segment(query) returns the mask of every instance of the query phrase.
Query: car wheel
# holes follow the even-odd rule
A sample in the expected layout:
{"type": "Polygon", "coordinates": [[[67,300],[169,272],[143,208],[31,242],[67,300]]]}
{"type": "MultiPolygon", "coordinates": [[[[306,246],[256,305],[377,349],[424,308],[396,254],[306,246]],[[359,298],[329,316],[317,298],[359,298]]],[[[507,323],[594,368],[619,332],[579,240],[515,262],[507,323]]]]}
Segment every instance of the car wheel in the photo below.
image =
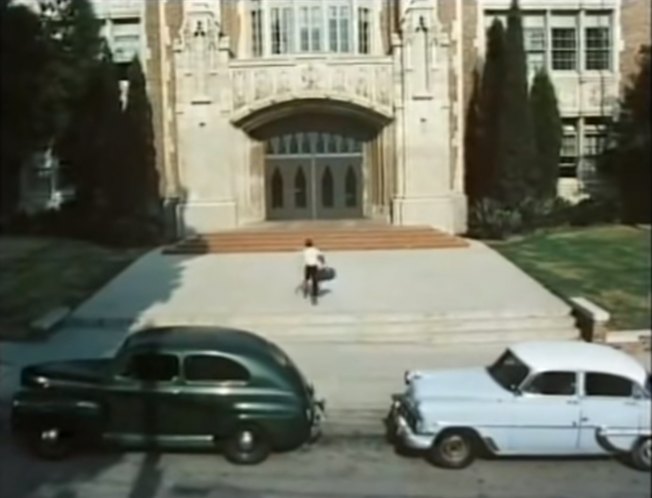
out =
{"type": "Polygon", "coordinates": [[[57,460],[62,459],[68,456],[72,453],[74,445],[74,439],[72,434],[64,432],[58,427],[47,427],[33,432],[30,436],[30,445],[35,454],[43,458],[50,460],[57,460]]]}
{"type": "Polygon", "coordinates": [[[633,466],[640,470],[649,471],[652,467],[652,438],[644,438],[638,441],[634,447],[631,454],[631,459],[633,466]]]}
{"type": "Polygon", "coordinates": [[[475,447],[473,438],[469,433],[462,431],[447,431],[436,439],[429,451],[428,456],[431,461],[439,466],[451,469],[461,469],[470,465],[475,460],[475,447]]]}
{"type": "Polygon", "coordinates": [[[238,427],[225,442],[223,451],[226,458],[234,464],[251,465],[260,463],[266,459],[269,455],[271,450],[270,445],[264,433],[258,427],[251,425],[238,427]]]}

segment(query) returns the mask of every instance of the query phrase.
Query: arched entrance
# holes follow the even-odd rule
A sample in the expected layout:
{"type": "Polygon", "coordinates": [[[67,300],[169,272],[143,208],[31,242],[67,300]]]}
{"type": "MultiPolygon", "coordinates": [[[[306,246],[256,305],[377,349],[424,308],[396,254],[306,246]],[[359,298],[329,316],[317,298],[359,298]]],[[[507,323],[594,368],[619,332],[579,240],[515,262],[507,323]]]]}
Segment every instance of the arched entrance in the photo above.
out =
{"type": "Polygon", "coordinates": [[[266,218],[273,220],[296,219],[335,219],[358,218],[363,216],[363,141],[354,135],[341,132],[316,129],[299,129],[276,134],[266,139],[265,192],[266,196],[266,218]]]}

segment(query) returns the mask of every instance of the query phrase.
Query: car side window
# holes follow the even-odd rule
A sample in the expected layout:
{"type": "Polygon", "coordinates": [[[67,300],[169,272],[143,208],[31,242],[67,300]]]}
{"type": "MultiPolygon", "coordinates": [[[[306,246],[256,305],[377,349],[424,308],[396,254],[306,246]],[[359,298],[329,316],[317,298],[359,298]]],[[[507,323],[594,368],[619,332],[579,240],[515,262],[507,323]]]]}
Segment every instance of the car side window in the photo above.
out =
{"type": "Polygon", "coordinates": [[[555,396],[570,396],[576,394],[576,372],[559,372],[551,371],[538,374],[529,384],[524,391],[528,393],[555,396]]]}
{"type": "Polygon", "coordinates": [[[585,392],[587,396],[631,397],[634,392],[634,384],[628,379],[615,375],[599,373],[587,373],[585,379],[585,392]]]}
{"type": "Polygon", "coordinates": [[[192,355],[184,359],[184,371],[186,380],[191,381],[218,382],[244,382],[249,380],[250,375],[247,369],[239,363],[228,358],[208,355],[192,355]]]}
{"type": "Polygon", "coordinates": [[[170,381],[179,376],[179,361],[176,355],[156,353],[141,353],[130,356],[127,361],[126,367],[123,373],[123,376],[143,381],[154,382],[161,382],[170,381]]]}

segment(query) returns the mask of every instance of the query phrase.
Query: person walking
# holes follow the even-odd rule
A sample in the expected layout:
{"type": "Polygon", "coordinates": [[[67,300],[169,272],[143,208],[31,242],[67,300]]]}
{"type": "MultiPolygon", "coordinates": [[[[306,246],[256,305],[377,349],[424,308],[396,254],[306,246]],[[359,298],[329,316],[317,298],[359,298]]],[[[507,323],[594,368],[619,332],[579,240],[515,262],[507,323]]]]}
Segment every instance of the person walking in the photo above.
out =
{"type": "Polygon", "coordinates": [[[317,300],[319,292],[318,276],[319,268],[324,264],[324,257],[320,250],[314,246],[312,239],[306,239],[303,251],[304,273],[303,287],[304,299],[310,295],[312,304],[317,304],[317,300]]]}

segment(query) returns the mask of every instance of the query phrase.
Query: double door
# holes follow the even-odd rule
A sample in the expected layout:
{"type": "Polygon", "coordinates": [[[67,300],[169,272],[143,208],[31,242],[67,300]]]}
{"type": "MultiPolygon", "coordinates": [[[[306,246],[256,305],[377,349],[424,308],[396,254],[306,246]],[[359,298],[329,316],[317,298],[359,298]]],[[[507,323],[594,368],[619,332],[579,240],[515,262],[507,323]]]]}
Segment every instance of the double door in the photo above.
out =
{"type": "Polygon", "coordinates": [[[353,218],[362,217],[361,186],[361,158],[327,158],[308,157],[279,160],[268,160],[267,174],[268,196],[268,218],[273,219],[332,219],[353,218]]]}

